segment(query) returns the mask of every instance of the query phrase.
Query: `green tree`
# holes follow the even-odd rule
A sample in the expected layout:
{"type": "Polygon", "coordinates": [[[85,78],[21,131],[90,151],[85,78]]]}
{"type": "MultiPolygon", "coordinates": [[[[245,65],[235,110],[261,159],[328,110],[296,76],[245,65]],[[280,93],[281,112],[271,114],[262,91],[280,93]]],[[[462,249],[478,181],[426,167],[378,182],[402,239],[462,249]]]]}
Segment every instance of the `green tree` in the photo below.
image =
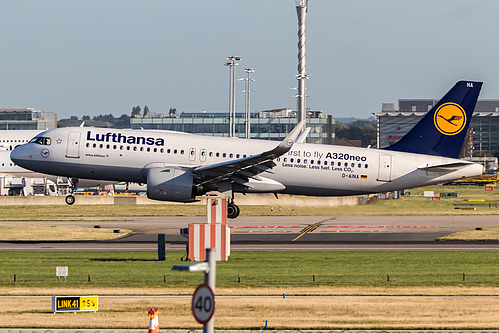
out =
{"type": "Polygon", "coordinates": [[[149,108],[146,104],[146,106],[144,106],[143,115],[144,118],[147,118],[149,116],[150,112],[149,108]]]}
{"type": "Polygon", "coordinates": [[[141,110],[140,106],[136,106],[132,108],[131,118],[132,116],[132,118],[136,118],[140,117],[140,114],[141,110]]]}
{"type": "Polygon", "coordinates": [[[360,140],[363,147],[370,145],[373,140],[376,140],[376,122],[374,121],[359,120],[348,124],[336,121],[336,127],[335,132],[337,140],[344,138],[350,140],[360,140]]]}

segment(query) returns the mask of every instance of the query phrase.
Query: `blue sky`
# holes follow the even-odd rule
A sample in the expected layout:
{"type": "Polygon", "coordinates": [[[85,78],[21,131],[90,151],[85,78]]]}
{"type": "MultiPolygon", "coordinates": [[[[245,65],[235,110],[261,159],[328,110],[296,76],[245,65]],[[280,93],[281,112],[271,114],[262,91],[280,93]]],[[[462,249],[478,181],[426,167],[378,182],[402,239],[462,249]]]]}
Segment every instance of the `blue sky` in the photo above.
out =
{"type": "MultiPolygon", "coordinates": [[[[253,111],[284,107],[296,108],[296,101],[293,97],[297,70],[297,19],[294,0],[213,1],[105,0],[69,1],[65,0],[23,1],[2,1],[2,19],[0,23],[0,107],[32,107],[46,111],[57,112],[59,120],[74,115],[131,114],[131,107],[148,105],[152,112],[163,113],[174,107],[181,111],[226,111],[228,107],[228,87],[229,69],[223,65],[227,56],[240,55],[242,59],[237,67],[237,78],[244,77],[244,68],[251,67],[255,70],[251,105],[253,111]]],[[[366,118],[379,111],[383,102],[396,102],[400,98],[440,98],[456,81],[464,79],[485,81],[481,98],[499,98],[499,47],[497,43],[499,1],[495,0],[358,0],[340,1],[310,0],[306,24],[307,72],[311,76],[307,83],[307,106],[337,117],[355,117],[366,118]]],[[[244,111],[243,82],[237,82],[236,110],[244,111]]]]}

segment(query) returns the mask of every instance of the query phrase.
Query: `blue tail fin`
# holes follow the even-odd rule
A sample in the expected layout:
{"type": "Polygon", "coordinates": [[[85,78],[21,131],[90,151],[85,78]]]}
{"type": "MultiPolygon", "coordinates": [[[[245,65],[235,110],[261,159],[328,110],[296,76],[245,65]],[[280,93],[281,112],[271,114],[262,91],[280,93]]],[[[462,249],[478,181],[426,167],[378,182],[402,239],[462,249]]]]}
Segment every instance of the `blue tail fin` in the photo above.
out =
{"type": "Polygon", "coordinates": [[[483,82],[459,81],[451,90],[401,139],[396,143],[384,149],[395,151],[432,155],[454,158],[458,158],[466,135],[482,84],[483,82]]]}

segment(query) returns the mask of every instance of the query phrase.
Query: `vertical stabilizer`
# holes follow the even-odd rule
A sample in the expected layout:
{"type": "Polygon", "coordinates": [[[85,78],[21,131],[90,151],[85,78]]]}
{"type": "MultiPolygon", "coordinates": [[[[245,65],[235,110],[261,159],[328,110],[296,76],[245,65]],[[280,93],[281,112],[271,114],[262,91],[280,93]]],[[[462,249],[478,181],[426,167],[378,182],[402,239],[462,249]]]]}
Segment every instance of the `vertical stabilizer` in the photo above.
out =
{"type": "Polygon", "coordinates": [[[403,138],[393,145],[384,149],[388,150],[440,156],[454,158],[458,158],[462,147],[473,112],[482,86],[482,82],[464,81],[460,81],[420,120],[403,138]]]}

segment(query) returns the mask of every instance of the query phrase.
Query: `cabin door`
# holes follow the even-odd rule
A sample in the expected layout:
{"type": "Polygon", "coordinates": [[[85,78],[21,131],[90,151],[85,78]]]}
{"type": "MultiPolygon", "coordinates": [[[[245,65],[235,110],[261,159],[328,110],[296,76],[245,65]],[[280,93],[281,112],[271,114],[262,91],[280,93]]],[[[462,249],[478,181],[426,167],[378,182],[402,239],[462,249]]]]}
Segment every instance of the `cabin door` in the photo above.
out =
{"type": "Polygon", "coordinates": [[[391,172],[392,166],[391,164],[392,160],[392,156],[390,155],[379,155],[379,160],[378,179],[376,180],[381,181],[390,182],[391,180],[391,172]]]}
{"type": "Polygon", "coordinates": [[[67,145],[66,156],[66,157],[71,158],[79,158],[79,149],[80,139],[81,133],[77,132],[69,132],[67,145]]]}

